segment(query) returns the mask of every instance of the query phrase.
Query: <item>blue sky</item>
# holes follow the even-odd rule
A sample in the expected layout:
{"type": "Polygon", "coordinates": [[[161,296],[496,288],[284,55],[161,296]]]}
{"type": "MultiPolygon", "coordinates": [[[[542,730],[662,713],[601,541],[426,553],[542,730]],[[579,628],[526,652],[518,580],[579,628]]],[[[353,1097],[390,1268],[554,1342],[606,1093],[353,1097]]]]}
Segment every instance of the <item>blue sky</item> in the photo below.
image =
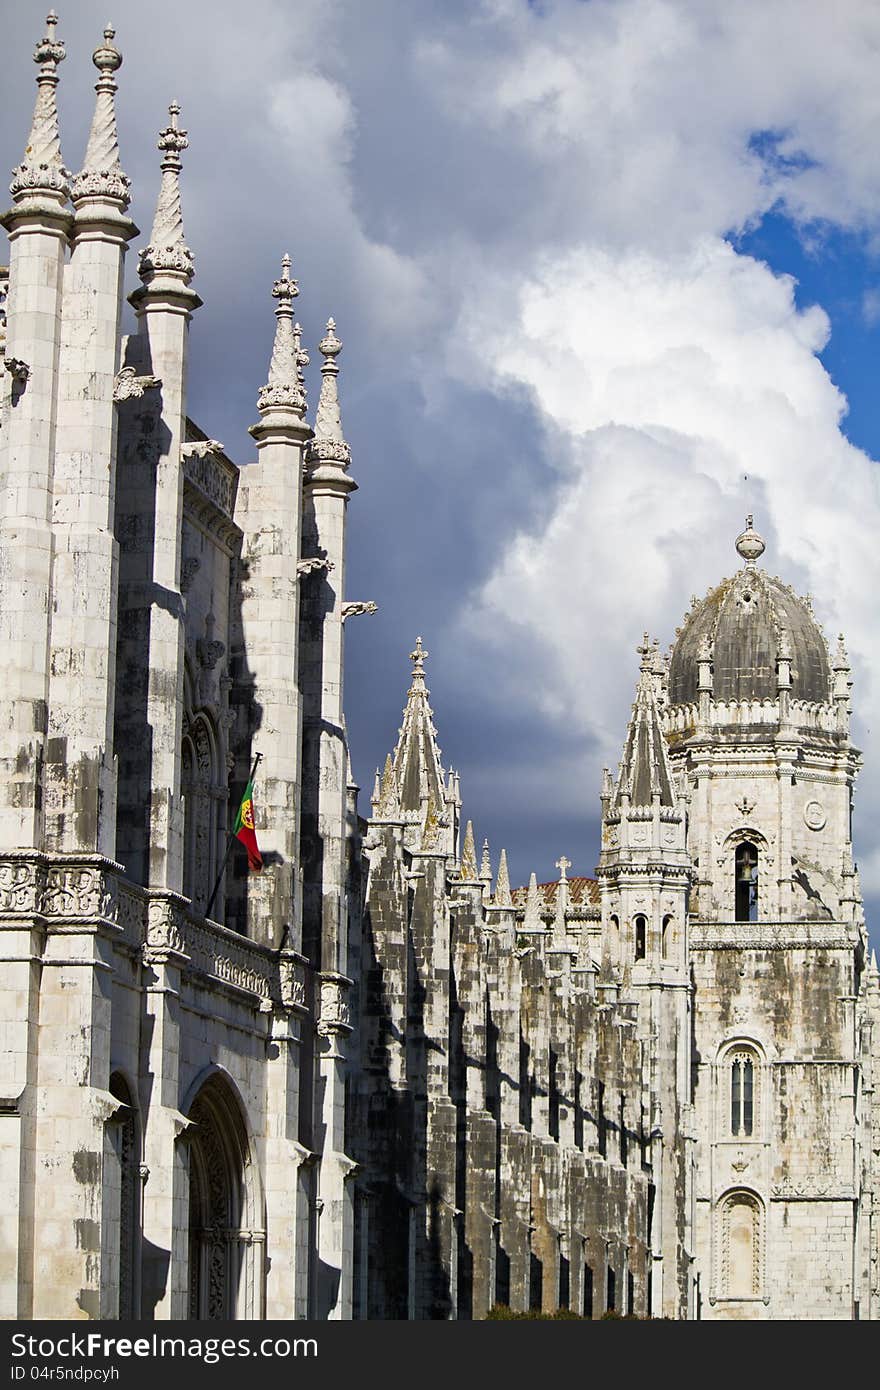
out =
{"type": "MultiPolygon", "coordinates": [[[[395,742],[416,634],[431,651],[427,672],[444,758],[461,772],[464,812],[496,853],[506,844],[514,880],[549,879],[562,852],[585,874],[596,864],[600,767],[618,760],[638,667],[635,647],[646,627],[666,646],[691,599],[737,566],[732,543],[748,510],[767,539],[767,567],[813,597],[828,634],[845,630],[855,666],[856,734],[867,755],[856,806],[857,851],[866,890],[880,896],[880,730],[871,716],[880,670],[875,614],[880,436],[875,379],[880,318],[879,8],[870,0],[767,0],[709,7],[699,0],[336,0],[253,0],[249,6],[120,3],[113,8],[120,50],[120,142],[144,245],[159,179],[155,135],[176,96],[191,138],[184,162],[184,214],[203,305],[192,326],[191,414],[243,464],[273,335],[271,287],[282,252],[291,251],[306,341],[314,347],[330,313],[343,340],[341,398],[359,489],[351,501],[348,598],[376,600],[380,613],[347,623],[347,712],[364,813],[375,767],[395,742]]],[[[106,20],[103,5],[84,0],[59,13],[69,55],[61,71],[62,148],[70,168],[81,160],[93,100],[90,56],[106,20]]],[[[0,161],[19,162],[33,98],[32,48],[45,12],[29,2],[5,16],[6,80],[0,161]]]]}

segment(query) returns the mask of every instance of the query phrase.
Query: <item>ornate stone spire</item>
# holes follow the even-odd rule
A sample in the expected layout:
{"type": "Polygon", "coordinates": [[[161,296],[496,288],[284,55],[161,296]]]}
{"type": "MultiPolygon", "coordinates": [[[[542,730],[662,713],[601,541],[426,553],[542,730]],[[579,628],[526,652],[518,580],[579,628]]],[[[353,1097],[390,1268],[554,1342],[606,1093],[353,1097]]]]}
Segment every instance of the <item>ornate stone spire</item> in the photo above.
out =
{"type": "Polygon", "coordinates": [[[57,66],[65,57],[65,45],[56,39],[57,17],[53,9],[46,18],[46,34],[35,46],[34,60],[39,66],[37,81],[37,94],[31,128],[22,163],[14,169],[10,191],[17,203],[38,195],[48,195],[63,205],[68,195],[70,174],[62,161],[56,99],[58,79],[57,66]]]}
{"type": "Polygon", "coordinates": [[[156,210],[149,245],[140,253],[139,274],[147,283],[158,273],[171,273],[188,284],[193,275],[194,265],[192,253],[185,243],[180,192],[181,152],[188,147],[187,132],[178,127],[180,105],[173,101],[169,107],[170,125],[159,133],[157,147],[163,154],[161,165],[162,175],[156,210]]]}
{"type": "Polygon", "coordinates": [[[304,356],[301,349],[298,325],[294,325],[293,302],[299,292],[297,281],[290,276],[291,260],[286,253],[282,258],[280,278],[274,282],[272,294],[277,301],[276,312],[276,331],[267,382],[260,390],[258,396],[258,407],[261,412],[280,409],[290,410],[301,418],[305,415],[306,397],[301,368],[304,356]]]}
{"type": "Polygon", "coordinates": [[[747,568],[754,568],[757,559],[765,552],[765,543],[763,539],[753,526],[753,517],[750,513],[746,518],[746,528],[736,539],[736,550],[744,561],[747,568]]]}
{"type": "Polygon", "coordinates": [[[118,141],[115,106],[115,95],[117,88],[113,75],[122,64],[122,56],[112,43],[116,31],[109,25],[104,31],[104,41],[93,53],[92,60],[100,75],[95,89],[97,94],[95,109],[82,170],[75,176],[72,186],[73,203],[78,206],[87,199],[105,199],[114,202],[120,211],[125,211],[129,203],[130,180],[121,168],[118,141]]]}
{"type": "Polygon", "coordinates": [[[319,349],[323,357],[321,390],[316,414],[314,437],[309,446],[308,453],[309,460],[337,464],[346,470],[351,462],[351,451],[344,437],[339,404],[337,382],[339,371],[336,359],[342,349],[342,344],[337,336],[335,322],[332,317],[328,320],[326,332],[319,345],[319,349]]]}
{"type": "Polygon", "coordinates": [[[399,737],[393,760],[396,782],[403,811],[417,812],[432,797],[438,807],[445,804],[444,777],[424,674],[424,663],[429,654],[422,646],[422,640],[419,636],[410,657],[413,664],[412,678],[399,737]]]}
{"type": "Polygon", "coordinates": [[[634,805],[650,807],[654,795],[660,794],[660,805],[675,806],[675,797],[665,738],[661,728],[655,683],[653,677],[653,651],[646,634],[638,650],[641,660],[638,686],[626,737],[614,802],[618,805],[623,794],[629,796],[634,805]]]}
{"type": "Polygon", "coordinates": [[[512,899],[506,850],[502,849],[500,854],[498,872],[494,896],[494,906],[499,907],[512,907],[512,899]]]}

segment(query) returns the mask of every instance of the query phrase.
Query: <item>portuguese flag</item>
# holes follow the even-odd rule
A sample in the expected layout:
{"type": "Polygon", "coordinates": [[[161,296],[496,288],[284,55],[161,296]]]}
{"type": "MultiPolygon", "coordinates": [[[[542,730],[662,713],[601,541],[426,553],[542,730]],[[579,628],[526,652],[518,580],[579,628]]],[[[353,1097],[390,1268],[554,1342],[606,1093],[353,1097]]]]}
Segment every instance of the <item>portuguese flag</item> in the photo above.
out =
{"type": "Polygon", "coordinates": [[[244,792],[233,827],[233,834],[246,848],[250,871],[262,870],[263,862],[257,842],[254,823],[253,792],[253,777],[251,777],[244,792]]]}

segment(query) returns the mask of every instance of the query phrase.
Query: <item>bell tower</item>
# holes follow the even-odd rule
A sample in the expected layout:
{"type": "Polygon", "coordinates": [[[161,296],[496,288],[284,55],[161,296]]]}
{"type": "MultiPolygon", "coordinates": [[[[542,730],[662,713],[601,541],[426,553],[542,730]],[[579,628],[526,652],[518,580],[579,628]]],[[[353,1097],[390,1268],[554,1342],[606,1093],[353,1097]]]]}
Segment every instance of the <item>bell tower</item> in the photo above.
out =
{"type": "Polygon", "coordinates": [[[866,1133],[859,1121],[861,1019],[867,1007],[863,977],[866,937],[851,843],[850,802],[860,759],[849,738],[849,665],[841,637],[832,656],[808,600],[757,566],[766,546],[749,518],[735,545],[743,566],[692,606],[672,648],[663,720],[672,771],[689,790],[687,845],[695,876],[688,926],[694,1014],[693,1079],[697,1129],[696,1233],[697,1313],[705,1318],[839,1319],[857,1316],[869,1279],[863,1239],[868,1198],[864,1183],[866,1133]]]}

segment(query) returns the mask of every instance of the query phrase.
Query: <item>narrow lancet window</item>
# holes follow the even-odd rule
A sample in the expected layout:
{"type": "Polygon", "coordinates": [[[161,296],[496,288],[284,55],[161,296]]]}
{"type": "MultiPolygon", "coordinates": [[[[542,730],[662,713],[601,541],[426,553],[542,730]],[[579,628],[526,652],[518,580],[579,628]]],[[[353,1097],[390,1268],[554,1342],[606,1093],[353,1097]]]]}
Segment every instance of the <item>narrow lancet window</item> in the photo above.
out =
{"type": "Polygon", "coordinates": [[[735,858],[735,921],[752,922],[758,921],[758,855],[756,847],[751,842],[744,842],[737,848],[735,858]]]}
{"type": "Polygon", "coordinates": [[[634,918],[635,950],[635,960],[637,961],[646,959],[647,923],[647,919],[644,915],[640,914],[634,918]]]}
{"type": "Polygon", "coordinates": [[[754,1066],[752,1058],[747,1054],[739,1053],[734,1055],[731,1062],[731,1131],[736,1136],[750,1136],[753,1131],[754,1109],[754,1066]]]}

